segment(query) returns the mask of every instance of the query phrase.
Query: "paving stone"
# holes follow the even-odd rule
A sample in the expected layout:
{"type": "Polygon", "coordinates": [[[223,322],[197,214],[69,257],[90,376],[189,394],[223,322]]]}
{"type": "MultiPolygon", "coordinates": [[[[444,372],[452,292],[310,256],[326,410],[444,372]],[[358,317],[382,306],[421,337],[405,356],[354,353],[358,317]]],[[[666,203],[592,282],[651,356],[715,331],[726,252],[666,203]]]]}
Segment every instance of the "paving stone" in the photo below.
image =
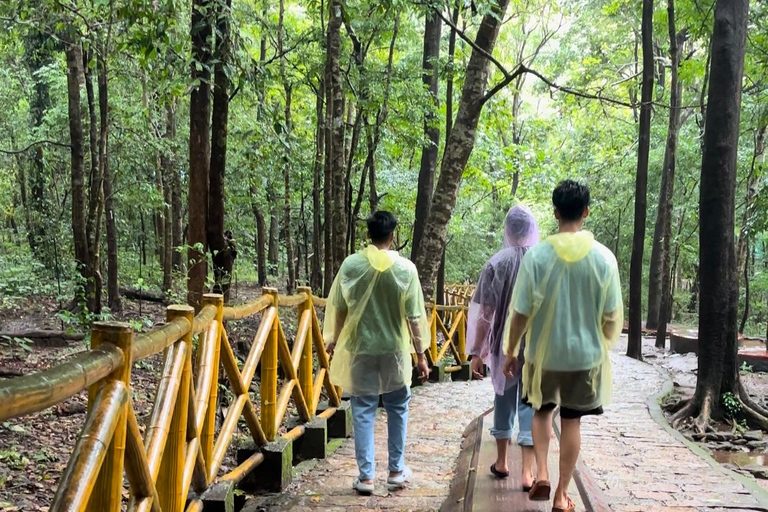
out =
{"type": "MultiPolygon", "coordinates": [[[[619,346],[612,355],[614,366],[614,397],[603,416],[585,418],[582,425],[582,459],[615,512],[745,512],[749,510],[768,510],[768,506],[737,480],[703,460],[653,419],[646,400],[660,392],[666,377],[659,368],[624,357],[625,346],[619,346]]],[[[406,462],[415,473],[415,481],[407,490],[389,494],[385,484],[387,471],[386,412],[379,410],[375,434],[377,468],[375,494],[370,497],[358,497],[350,487],[357,474],[353,439],[345,440],[340,448],[326,459],[318,462],[313,470],[298,476],[284,494],[252,497],[244,510],[248,512],[275,511],[309,512],[326,511],[368,512],[373,510],[422,511],[438,510],[448,493],[463,433],[468,423],[492,406],[493,394],[490,379],[482,381],[427,384],[415,390],[412,397],[406,462]]]]}

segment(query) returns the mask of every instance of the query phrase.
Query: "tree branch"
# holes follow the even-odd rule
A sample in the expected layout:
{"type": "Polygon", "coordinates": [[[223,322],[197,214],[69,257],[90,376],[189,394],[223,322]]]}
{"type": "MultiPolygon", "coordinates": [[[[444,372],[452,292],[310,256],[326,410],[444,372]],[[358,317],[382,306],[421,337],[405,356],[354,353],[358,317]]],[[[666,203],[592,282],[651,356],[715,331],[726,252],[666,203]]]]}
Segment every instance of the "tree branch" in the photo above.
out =
{"type": "Polygon", "coordinates": [[[0,153],[11,155],[20,154],[25,152],[36,146],[43,144],[49,144],[55,146],[69,148],[71,147],[70,144],[63,143],[51,140],[42,140],[31,143],[23,149],[17,150],[8,150],[0,149],[0,153]]]}

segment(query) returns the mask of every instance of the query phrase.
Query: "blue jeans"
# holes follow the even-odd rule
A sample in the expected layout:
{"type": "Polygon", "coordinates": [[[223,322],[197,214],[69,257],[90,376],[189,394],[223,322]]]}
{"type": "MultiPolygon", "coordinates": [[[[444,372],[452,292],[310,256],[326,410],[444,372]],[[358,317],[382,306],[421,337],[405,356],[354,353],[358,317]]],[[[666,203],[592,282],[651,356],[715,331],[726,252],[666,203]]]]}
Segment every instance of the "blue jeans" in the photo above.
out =
{"type": "Polygon", "coordinates": [[[515,420],[515,416],[518,416],[519,428],[519,432],[517,440],[518,445],[523,446],[533,446],[533,440],[531,431],[534,412],[533,409],[522,401],[520,380],[519,377],[516,383],[506,388],[504,395],[495,394],[494,409],[494,424],[491,430],[491,434],[496,440],[510,439],[513,433],[515,420]]]}
{"type": "MultiPolygon", "coordinates": [[[[356,459],[358,464],[360,480],[373,480],[375,476],[375,460],[374,427],[379,401],[379,395],[369,396],[352,396],[350,401],[353,415],[356,459]]],[[[404,453],[406,437],[410,395],[409,387],[404,387],[398,390],[382,395],[382,401],[387,414],[388,433],[389,472],[402,472],[405,468],[404,453]]]]}

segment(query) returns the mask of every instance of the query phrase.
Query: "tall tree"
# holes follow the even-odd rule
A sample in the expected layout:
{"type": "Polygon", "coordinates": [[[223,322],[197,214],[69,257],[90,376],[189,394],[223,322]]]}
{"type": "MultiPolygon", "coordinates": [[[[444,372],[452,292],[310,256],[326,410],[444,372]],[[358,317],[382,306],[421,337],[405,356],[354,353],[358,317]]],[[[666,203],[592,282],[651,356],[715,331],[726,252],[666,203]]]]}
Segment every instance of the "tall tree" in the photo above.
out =
{"type": "Polygon", "coordinates": [[[438,107],[439,66],[438,66],[442,24],[441,19],[436,12],[429,10],[425,15],[425,22],[422,67],[422,82],[430,97],[430,104],[424,116],[424,132],[425,142],[422,148],[421,161],[418,180],[415,215],[412,239],[411,260],[414,262],[418,253],[431,200],[440,139],[440,130],[436,114],[438,107]]]}
{"type": "Polygon", "coordinates": [[[668,128],[663,165],[661,185],[653,242],[648,295],[648,315],[646,325],[649,329],[658,328],[656,346],[662,349],[665,345],[666,327],[669,321],[671,286],[671,254],[672,220],[675,174],[677,155],[678,137],[682,116],[681,104],[682,100],[682,84],[679,77],[681,47],[685,39],[685,30],[678,33],[676,27],[675,4],[674,0],[668,0],[668,31],[670,43],[670,103],[668,128]]]}
{"type": "Polygon", "coordinates": [[[86,198],[84,178],[84,136],[81,107],[81,93],[80,88],[83,81],[81,44],[74,36],[68,35],[65,44],[65,51],[67,70],[68,111],[70,143],[70,159],[72,210],[71,219],[74,247],[75,262],[79,272],[84,281],[85,292],[87,300],[92,297],[93,280],[89,274],[88,261],[88,241],[86,231],[86,198]]]}
{"type": "Polygon", "coordinates": [[[325,148],[324,105],[325,98],[324,81],[321,77],[315,93],[315,99],[316,105],[315,109],[316,119],[315,142],[315,152],[313,164],[313,188],[312,192],[313,218],[312,253],[310,283],[312,288],[319,292],[323,287],[323,243],[322,203],[321,199],[323,178],[323,168],[325,148]]]}
{"type": "Polygon", "coordinates": [[[344,117],[345,105],[340,64],[341,40],[340,31],[343,20],[343,2],[339,0],[331,0],[330,5],[330,16],[328,28],[326,52],[327,63],[326,67],[327,77],[326,122],[329,128],[327,149],[330,183],[326,181],[325,186],[330,186],[331,196],[331,203],[326,205],[326,219],[330,210],[331,230],[331,241],[326,246],[326,258],[331,258],[331,272],[326,274],[326,280],[330,281],[337,273],[346,254],[346,239],[347,231],[345,211],[346,201],[344,179],[345,161],[344,138],[344,117]]]}
{"type": "Polygon", "coordinates": [[[287,264],[287,290],[289,294],[293,292],[296,286],[296,267],[294,263],[294,250],[291,229],[291,184],[290,180],[292,144],[292,118],[291,114],[293,85],[289,80],[286,70],[286,58],[284,50],[285,28],[285,0],[279,0],[278,40],[277,51],[280,56],[280,73],[285,96],[284,111],[284,124],[279,135],[284,144],[283,157],[283,169],[284,191],[283,203],[284,207],[283,225],[287,264]]]}
{"type": "Polygon", "coordinates": [[[210,150],[210,121],[211,113],[210,90],[210,73],[211,53],[210,42],[213,36],[210,17],[214,6],[212,0],[193,0],[191,19],[191,35],[193,59],[191,70],[193,85],[190,95],[189,175],[188,214],[188,263],[187,300],[196,310],[200,309],[207,276],[207,227],[209,190],[210,150]]]}
{"type": "Polygon", "coordinates": [[[225,195],[224,184],[226,171],[229,115],[229,80],[228,76],[231,56],[231,37],[230,32],[231,0],[216,1],[216,39],[213,96],[213,106],[211,138],[211,156],[209,180],[209,202],[207,224],[207,239],[212,258],[214,274],[214,292],[223,294],[225,302],[229,301],[232,274],[235,254],[229,240],[225,236],[224,226],[225,208],[225,195]]]}
{"type": "Polygon", "coordinates": [[[643,0],[642,13],[642,43],[643,61],[641,99],[638,144],[638,155],[635,188],[635,214],[630,272],[629,335],[627,355],[642,361],[642,293],[643,259],[645,239],[647,207],[647,179],[649,158],[651,121],[655,64],[654,63],[653,34],[653,0],[643,0]]]}
{"type": "Polygon", "coordinates": [[[455,204],[464,169],[474,146],[477,127],[482,109],[488,98],[485,92],[489,74],[489,55],[492,54],[509,0],[498,0],[488,14],[484,15],[476,36],[466,72],[462,94],[456,119],[447,140],[439,177],[434,192],[430,209],[416,262],[423,288],[425,297],[432,299],[440,260],[434,256],[444,251],[447,229],[455,204]]]}
{"type": "Polygon", "coordinates": [[[710,73],[711,79],[704,136],[704,150],[701,167],[699,248],[700,268],[699,329],[699,349],[697,383],[694,397],[673,417],[676,423],[687,417],[694,417],[694,425],[701,433],[707,429],[711,415],[720,409],[722,394],[729,392],[741,397],[743,414],[763,428],[768,427],[765,411],[751,400],[741,387],[739,377],[737,331],[738,282],[734,242],[735,199],[742,87],[749,6],[747,0],[718,0],[715,8],[710,73]]]}

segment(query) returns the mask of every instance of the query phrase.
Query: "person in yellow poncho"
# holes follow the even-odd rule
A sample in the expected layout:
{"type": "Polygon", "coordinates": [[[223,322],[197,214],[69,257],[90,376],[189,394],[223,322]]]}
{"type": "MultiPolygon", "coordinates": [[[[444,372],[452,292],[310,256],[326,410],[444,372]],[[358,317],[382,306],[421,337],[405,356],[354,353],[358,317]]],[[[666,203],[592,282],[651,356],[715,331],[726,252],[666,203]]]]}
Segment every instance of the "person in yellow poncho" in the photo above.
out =
{"type": "Polygon", "coordinates": [[[529,494],[531,500],[549,501],[551,496],[547,459],[553,410],[559,406],[561,419],[560,480],[555,491],[553,512],[572,512],[576,508],[567,493],[580,449],[580,421],[583,416],[601,414],[610,397],[612,375],[609,350],[620,335],[623,322],[623,307],[617,262],[610,250],[596,241],[590,232],[581,229],[589,213],[590,195],[587,186],[567,179],[556,187],[552,196],[559,232],[529,250],[523,259],[512,297],[505,329],[505,374],[512,376],[517,366],[517,354],[524,334],[528,332],[523,365],[523,396],[535,411],[532,429],[534,449],[537,466],[537,479],[529,494]]]}
{"type": "Polygon", "coordinates": [[[368,233],[372,243],[362,251],[345,259],[331,287],[326,310],[324,334],[327,349],[331,356],[330,380],[350,395],[354,426],[355,450],[359,474],[352,487],[360,494],[369,495],[374,491],[375,464],[374,457],[374,424],[380,396],[387,414],[388,430],[389,472],[387,484],[390,491],[402,488],[412,475],[405,463],[405,449],[412,371],[412,353],[416,352],[419,377],[426,380],[429,370],[424,353],[427,347],[429,330],[422,290],[415,267],[411,262],[390,249],[397,221],[390,212],[379,211],[367,218],[368,233]]]}

